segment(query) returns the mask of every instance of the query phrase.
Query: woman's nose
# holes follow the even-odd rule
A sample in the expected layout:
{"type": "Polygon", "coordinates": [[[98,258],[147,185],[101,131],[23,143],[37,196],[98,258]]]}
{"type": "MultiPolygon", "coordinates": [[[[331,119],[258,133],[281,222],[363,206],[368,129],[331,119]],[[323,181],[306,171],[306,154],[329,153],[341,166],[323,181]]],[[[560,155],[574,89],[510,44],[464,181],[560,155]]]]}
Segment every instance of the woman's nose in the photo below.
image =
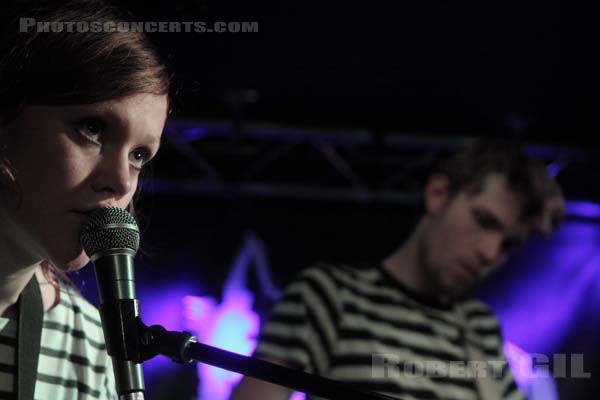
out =
{"type": "Polygon", "coordinates": [[[131,168],[127,154],[126,156],[120,155],[105,156],[99,164],[94,178],[92,186],[93,190],[100,192],[110,192],[117,200],[127,194],[132,190],[134,177],[131,168]]]}

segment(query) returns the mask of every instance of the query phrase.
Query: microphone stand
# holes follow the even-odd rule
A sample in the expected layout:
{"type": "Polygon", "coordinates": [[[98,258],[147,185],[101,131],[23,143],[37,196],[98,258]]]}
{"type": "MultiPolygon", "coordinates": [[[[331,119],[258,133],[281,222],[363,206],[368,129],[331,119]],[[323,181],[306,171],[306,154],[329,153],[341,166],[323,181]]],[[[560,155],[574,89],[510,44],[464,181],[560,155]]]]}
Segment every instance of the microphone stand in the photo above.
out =
{"type": "Polygon", "coordinates": [[[198,342],[197,338],[186,332],[178,332],[168,331],[160,325],[146,326],[138,316],[136,300],[132,299],[124,299],[111,303],[112,311],[118,315],[121,327],[118,334],[114,334],[107,338],[111,341],[114,354],[118,354],[116,359],[120,362],[138,364],[150,359],[159,354],[166,356],[178,363],[188,363],[194,360],[265,381],[288,387],[301,392],[329,399],[360,400],[400,400],[400,399],[355,388],[349,383],[344,383],[282,366],[262,360],[237,354],[198,342]]]}
{"type": "Polygon", "coordinates": [[[179,363],[188,363],[194,360],[275,384],[288,387],[298,391],[328,399],[361,400],[400,400],[397,398],[353,388],[350,384],[333,380],[286,367],[259,359],[241,355],[198,342],[197,338],[186,332],[178,332],[168,331],[160,325],[154,325],[147,328],[140,320],[142,335],[143,357],[151,358],[158,354],[164,355],[179,363]]]}

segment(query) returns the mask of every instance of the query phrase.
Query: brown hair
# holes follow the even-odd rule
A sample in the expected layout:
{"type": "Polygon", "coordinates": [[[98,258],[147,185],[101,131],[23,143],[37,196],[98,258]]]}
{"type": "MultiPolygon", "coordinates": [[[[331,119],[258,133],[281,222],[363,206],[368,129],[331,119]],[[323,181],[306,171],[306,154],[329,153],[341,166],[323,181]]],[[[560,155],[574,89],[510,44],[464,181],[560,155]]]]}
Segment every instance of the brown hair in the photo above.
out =
{"type": "MultiPolygon", "coordinates": [[[[131,31],[110,31],[99,29],[65,29],[50,29],[53,23],[61,22],[82,23],[89,27],[93,25],[102,26],[106,23],[115,24],[128,21],[128,15],[102,0],[46,0],[42,1],[9,1],[0,20],[0,126],[13,120],[27,105],[61,105],[88,104],[121,98],[140,93],[163,95],[169,93],[169,78],[167,69],[157,50],[144,33],[131,31]],[[22,18],[33,18],[37,24],[27,27],[21,26],[22,18]],[[42,30],[37,29],[40,22],[42,30]]],[[[0,191],[9,190],[19,193],[18,184],[15,179],[9,162],[0,146],[0,191]]],[[[133,214],[133,203],[129,208],[133,214]]]]}
{"type": "Polygon", "coordinates": [[[524,154],[522,145],[516,141],[495,139],[477,139],[470,143],[463,149],[438,161],[434,167],[432,173],[446,175],[449,180],[449,191],[452,196],[463,190],[471,194],[476,194],[480,192],[485,178],[491,174],[498,174],[504,177],[509,189],[518,194],[522,200],[521,216],[523,220],[532,220],[536,219],[539,223],[539,230],[545,233],[550,233],[559,225],[563,218],[564,209],[562,191],[555,180],[550,174],[542,161],[529,157],[524,154]]]}
{"type": "Polygon", "coordinates": [[[92,24],[117,23],[127,21],[126,15],[116,8],[101,0],[51,1],[37,2],[38,6],[26,10],[16,5],[3,29],[0,47],[0,114],[6,114],[28,104],[58,105],[63,104],[89,104],[139,93],[167,94],[169,85],[165,66],[156,49],[143,33],[130,31],[98,32],[94,30],[68,32],[66,28],[59,32],[37,30],[37,25],[24,30],[20,23],[22,17],[33,18],[36,22],[51,24],[55,22],[75,22],[86,23],[88,27],[92,24]]]}

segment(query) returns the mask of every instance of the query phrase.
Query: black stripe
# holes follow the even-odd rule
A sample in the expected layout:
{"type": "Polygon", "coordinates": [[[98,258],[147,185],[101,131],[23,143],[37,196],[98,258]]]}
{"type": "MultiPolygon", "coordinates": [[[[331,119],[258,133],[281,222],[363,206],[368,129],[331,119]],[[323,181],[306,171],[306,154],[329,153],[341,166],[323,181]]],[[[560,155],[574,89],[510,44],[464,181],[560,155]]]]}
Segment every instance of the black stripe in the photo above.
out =
{"type": "MultiPolygon", "coordinates": [[[[398,306],[411,311],[416,311],[423,315],[430,320],[434,320],[453,329],[460,330],[464,328],[461,324],[451,319],[446,319],[447,311],[435,309],[431,309],[429,306],[421,304],[418,300],[412,298],[404,292],[399,292],[398,287],[390,284],[387,280],[380,276],[380,279],[374,282],[366,282],[362,280],[350,279],[351,282],[356,281],[357,285],[349,286],[346,280],[340,278],[339,275],[344,275],[348,278],[357,275],[350,273],[347,268],[331,268],[327,269],[332,271],[331,275],[336,282],[337,286],[347,290],[355,297],[362,298],[376,304],[398,306]],[[388,289],[393,292],[401,294],[406,299],[397,299],[384,294],[375,294],[367,293],[362,290],[367,287],[377,292],[381,292],[382,288],[388,289]]],[[[490,318],[496,321],[496,318],[486,309],[476,300],[468,300],[468,302],[473,302],[479,308],[470,312],[465,316],[473,320],[481,316],[490,318]]],[[[455,344],[460,345],[458,339],[455,344]]],[[[399,309],[398,312],[403,312],[399,309]]]]}
{"type": "Polygon", "coordinates": [[[465,311],[465,316],[469,319],[474,319],[484,317],[495,319],[494,315],[488,310],[480,308],[479,308],[471,310],[465,311]]]}
{"type": "Polygon", "coordinates": [[[500,335],[500,331],[499,326],[496,326],[492,327],[476,327],[471,330],[481,336],[492,336],[497,337],[500,335]]]}
{"type": "Polygon", "coordinates": [[[489,358],[496,359],[500,358],[501,359],[503,354],[500,349],[495,348],[481,347],[481,349],[485,355],[489,357],[489,358]]]}
{"type": "Polygon", "coordinates": [[[16,348],[17,343],[17,339],[14,337],[4,336],[0,335],[0,344],[10,346],[14,348],[16,348]]]}
{"type": "Polygon", "coordinates": [[[416,332],[430,336],[435,336],[435,333],[431,327],[426,325],[416,324],[411,322],[405,321],[392,320],[365,309],[358,305],[347,302],[344,302],[343,306],[344,310],[351,314],[355,314],[357,316],[363,316],[373,322],[379,322],[396,327],[400,329],[416,332]]]}
{"type": "MultiPolygon", "coordinates": [[[[317,319],[316,315],[312,312],[308,312],[308,317],[309,323],[312,327],[316,334],[318,351],[323,351],[326,355],[325,359],[326,361],[330,360],[330,356],[332,352],[332,348],[333,344],[330,344],[327,338],[325,333],[320,329],[321,325],[317,319]]],[[[311,361],[313,366],[313,370],[321,374],[325,373],[329,367],[328,364],[324,366],[325,370],[321,370],[318,365],[315,356],[312,352],[309,352],[311,361]]]]}
{"type": "Polygon", "coordinates": [[[303,325],[306,320],[306,305],[300,292],[285,292],[283,297],[273,308],[269,317],[269,322],[275,322],[296,325],[303,325]],[[290,315],[282,310],[283,306],[289,304],[300,309],[302,313],[301,315],[290,315]]]}
{"type": "Polygon", "coordinates": [[[70,354],[65,351],[59,351],[51,349],[45,347],[41,347],[40,354],[50,357],[68,360],[69,362],[80,365],[84,366],[89,367],[96,373],[106,373],[106,367],[92,364],[86,357],[79,356],[74,354],[70,354]]]}
{"type": "Polygon", "coordinates": [[[10,365],[2,363],[0,363],[0,372],[8,374],[16,375],[16,365],[10,365]]]}
{"type": "Polygon", "coordinates": [[[443,384],[458,386],[467,389],[474,391],[476,390],[475,383],[474,379],[467,377],[458,377],[454,376],[450,377],[445,376],[432,376],[430,379],[436,383],[443,384]]]}
{"type": "Polygon", "coordinates": [[[463,343],[463,338],[459,331],[456,337],[450,337],[445,333],[433,328],[432,326],[405,321],[395,320],[388,319],[371,311],[364,309],[357,305],[346,302],[343,305],[344,310],[359,317],[364,317],[370,322],[375,322],[387,325],[402,330],[423,335],[430,339],[437,339],[441,338],[450,343],[458,347],[462,347],[463,343]]]}
{"type": "Polygon", "coordinates": [[[515,379],[511,379],[508,385],[503,392],[502,398],[503,397],[507,397],[511,394],[516,391],[518,392],[519,390],[514,380],[515,379]]]}
{"type": "Polygon", "coordinates": [[[348,339],[353,340],[357,339],[360,340],[371,340],[388,346],[407,349],[424,358],[438,359],[444,361],[457,361],[455,355],[441,351],[434,351],[433,349],[410,345],[396,338],[382,337],[375,336],[373,333],[365,329],[353,328],[342,328],[340,330],[340,340],[344,340],[348,339]]]}
{"type": "MultiPolygon", "coordinates": [[[[329,316],[328,320],[333,322],[335,327],[339,320],[339,316],[338,311],[335,306],[336,300],[330,297],[335,293],[328,293],[328,288],[320,281],[324,278],[320,276],[317,277],[313,275],[308,275],[303,278],[309,288],[313,289],[316,293],[321,304],[325,306],[326,311],[329,316]]],[[[325,275],[325,279],[329,280],[331,285],[334,286],[333,277],[327,271],[323,270],[321,272],[325,275]]]]}
{"type": "Polygon", "coordinates": [[[420,310],[427,319],[432,320],[447,326],[453,329],[459,330],[464,329],[464,327],[458,323],[449,320],[441,316],[436,315],[428,310],[429,309],[422,309],[420,310]]]}
{"type": "Polygon", "coordinates": [[[58,304],[59,304],[68,309],[72,310],[75,314],[79,314],[82,315],[85,320],[101,328],[102,327],[101,322],[97,316],[93,316],[86,313],[78,306],[72,303],[70,303],[65,300],[61,298],[58,304]]]}
{"type": "MultiPolygon", "coordinates": [[[[377,293],[378,294],[368,293],[363,290],[366,285],[361,285],[364,287],[349,286],[345,281],[341,279],[334,272],[331,275],[335,281],[336,285],[341,288],[350,292],[353,296],[368,299],[370,302],[379,304],[399,306],[409,310],[414,310],[415,306],[410,302],[404,299],[392,298],[383,294],[377,293]]],[[[381,292],[381,286],[371,286],[371,288],[377,292],[381,292]]],[[[397,293],[397,289],[390,287],[389,288],[397,293]]],[[[357,281],[357,283],[363,283],[358,281],[357,281]]]]}
{"type": "MultiPolygon", "coordinates": [[[[304,306],[307,312],[306,317],[290,313],[275,311],[270,321],[282,324],[292,329],[305,328],[307,323],[316,333],[318,338],[291,338],[272,334],[261,337],[261,343],[268,343],[282,347],[282,353],[288,348],[294,348],[306,355],[316,369],[315,358],[305,340],[315,340],[314,347],[328,353],[330,368],[354,366],[372,366],[372,354],[357,353],[337,354],[333,351],[341,340],[358,340],[373,348],[382,344],[390,347],[391,351],[395,348],[412,352],[420,358],[450,362],[462,361],[457,356],[463,357],[464,347],[461,321],[449,312],[430,308],[411,297],[386,281],[378,281],[362,275],[357,271],[346,268],[329,265],[307,269],[292,285],[292,293],[288,292],[282,301],[297,306],[304,306]],[[403,330],[419,338],[441,340],[457,348],[455,352],[440,350],[436,346],[407,344],[402,334],[403,330]],[[395,307],[397,313],[409,311],[423,316],[423,321],[390,320],[378,313],[380,305],[395,307]],[[340,323],[341,315],[357,315],[364,319],[355,327],[341,328],[340,323]],[[373,326],[375,322],[388,325],[391,331],[400,333],[390,337],[383,335],[373,326]],[[332,324],[336,334],[333,344],[325,333],[324,324],[332,324]],[[315,306],[306,303],[306,292],[315,306]],[[320,322],[316,310],[326,316],[320,322]],[[381,292],[384,288],[390,292],[381,292]],[[368,304],[363,305],[361,300],[368,304]]],[[[344,379],[345,382],[358,384],[364,389],[394,395],[409,395],[421,399],[437,399],[435,391],[454,386],[475,394],[475,381],[469,377],[451,377],[430,375],[431,371],[422,379],[429,379],[435,390],[412,390],[401,387],[399,383],[391,381],[378,381],[373,378],[344,379]]],[[[479,302],[462,303],[472,307],[464,315],[470,325],[475,327],[481,319],[497,321],[492,313],[479,302]]],[[[472,329],[482,339],[498,338],[500,332],[497,326],[472,329]]],[[[499,348],[478,341],[475,345],[490,357],[498,358],[499,348]]],[[[256,350],[256,354],[283,361],[281,357],[256,350]]],[[[415,374],[420,374],[419,367],[407,361],[401,365],[414,365],[415,374]]],[[[510,393],[512,389],[508,387],[505,392],[510,393]]],[[[517,387],[512,380],[509,385],[517,387]]]]}
{"type": "Polygon", "coordinates": [[[468,343],[472,346],[475,347],[481,351],[486,355],[491,358],[497,358],[502,357],[501,348],[501,342],[499,342],[499,344],[500,348],[495,346],[489,346],[484,343],[479,341],[469,340],[468,339],[468,343]]]}
{"type": "MultiPolygon", "coordinates": [[[[318,321],[314,311],[309,309],[308,303],[304,301],[300,293],[291,293],[287,292],[280,304],[291,304],[301,307],[304,315],[287,315],[276,306],[273,313],[269,319],[269,323],[281,323],[292,329],[307,329],[312,330],[315,334],[317,343],[318,351],[323,351],[327,354],[331,354],[331,348],[325,334],[318,328],[323,324],[318,321]]],[[[260,342],[269,342],[286,348],[292,346],[302,351],[306,354],[311,366],[303,366],[303,368],[309,368],[319,373],[323,373],[326,371],[321,371],[317,362],[316,356],[306,342],[313,338],[305,338],[301,339],[297,337],[281,336],[274,334],[264,334],[264,331],[260,338],[260,342]]],[[[306,277],[304,287],[311,287],[316,292],[320,293],[316,298],[321,305],[327,302],[318,298],[323,296],[323,294],[319,284],[315,283],[313,278],[306,277]]],[[[280,359],[282,355],[270,355],[280,359]]]]}
{"type": "MultiPolygon", "coordinates": [[[[305,354],[312,365],[303,365],[301,361],[297,360],[294,362],[301,366],[301,369],[312,367],[313,371],[316,371],[316,357],[304,339],[298,338],[283,337],[271,335],[265,335],[261,338],[260,343],[271,344],[287,349],[285,350],[292,349],[299,350],[305,354]]],[[[283,361],[288,357],[286,354],[269,354],[262,350],[259,345],[257,351],[261,349],[261,354],[265,355],[269,357],[283,361]]]]}
{"type": "MultiPolygon", "coordinates": [[[[473,379],[467,376],[454,376],[450,377],[437,375],[436,371],[425,370],[419,362],[403,361],[399,361],[396,363],[394,362],[391,366],[397,369],[401,374],[414,375],[413,379],[429,379],[440,383],[451,384],[468,389],[474,389],[474,384],[473,379]]],[[[332,369],[336,367],[346,367],[350,366],[363,367],[373,367],[373,359],[372,355],[357,354],[357,355],[334,356],[332,364],[332,369]]]]}
{"type": "Polygon", "coordinates": [[[97,398],[100,397],[101,392],[99,390],[95,390],[83,383],[76,380],[70,380],[48,375],[38,373],[37,378],[39,381],[51,384],[58,385],[62,386],[66,388],[76,388],[81,393],[89,395],[97,398]]]}
{"type": "Polygon", "coordinates": [[[303,299],[301,293],[294,290],[297,290],[296,285],[289,287],[285,293],[283,297],[279,302],[285,302],[298,303],[302,302],[303,299]]]}
{"type": "Polygon", "coordinates": [[[99,350],[105,350],[106,348],[105,344],[97,342],[86,336],[85,332],[76,329],[72,329],[68,326],[52,321],[44,321],[43,328],[53,330],[59,331],[64,333],[68,333],[75,338],[81,339],[85,339],[91,346],[99,350]]]}
{"type": "MultiPolygon", "coordinates": [[[[423,368],[419,362],[400,361],[391,366],[397,368],[397,371],[402,374],[413,375],[413,379],[430,379],[433,383],[452,385],[464,388],[465,389],[475,391],[475,384],[473,378],[468,376],[438,376],[435,371],[428,371],[423,368]]],[[[336,367],[346,367],[350,366],[365,367],[373,367],[372,355],[355,355],[353,356],[336,356],[332,365],[332,369],[336,367]]]]}
{"type": "MultiPolygon", "coordinates": [[[[375,295],[364,292],[356,286],[349,286],[345,281],[338,277],[338,275],[346,275],[346,278],[353,277],[350,281],[354,281],[358,275],[352,273],[350,269],[346,267],[335,268],[331,266],[326,270],[332,271],[331,275],[336,282],[337,286],[345,288],[354,295],[371,301],[379,304],[400,306],[410,310],[417,310],[422,313],[429,319],[434,320],[459,330],[463,327],[458,323],[444,317],[447,312],[442,310],[432,309],[426,305],[422,305],[418,300],[414,299],[404,292],[399,292],[398,287],[390,284],[385,277],[380,276],[378,280],[373,282],[369,281],[366,282],[359,279],[357,282],[364,287],[369,287],[375,291],[380,291],[384,288],[396,293],[400,293],[407,300],[387,297],[384,295],[375,295]],[[421,305],[424,307],[416,307],[415,304],[421,305]]],[[[494,314],[478,301],[471,299],[462,304],[473,303],[477,308],[466,313],[465,317],[472,320],[476,319],[483,316],[496,321],[494,314]]]]}
{"type": "Polygon", "coordinates": [[[310,303],[306,302],[307,310],[307,317],[309,323],[315,332],[319,341],[319,347],[323,349],[328,357],[332,352],[332,348],[335,344],[330,341],[335,341],[336,337],[328,338],[326,332],[321,328],[330,323],[335,334],[337,336],[337,328],[339,324],[339,314],[330,298],[326,288],[325,289],[316,277],[306,277],[306,284],[316,296],[315,298],[326,314],[325,321],[319,320],[317,310],[312,309],[310,303]]]}
{"type": "MultiPolygon", "coordinates": [[[[399,292],[397,287],[391,285],[385,280],[374,283],[370,285],[371,289],[380,292],[383,287],[396,293],[400,293],[405,299],[392,298],[383,294],[375,294],[367,293],[356,287],[350,287],[347,283],[336,276],[336,274],[332,274],[338,286],[349,292],[352,296],[367,300],[375,305],[389,305],[397,307],[401,307],[405,310],[410,311],[416,311],[424,315],[427,319],[434,320],[453,329],[459,330],[462,328],[460,324],[447,319],[441,316],[436,315],[437,310],[432,310],[427,306],[422,304],[417,300],[412,298],[403,292],[399,292]],[[419,307],[416,306],[418,303],[419,307]]],[[[340,270],[334,270],[336,273],[340,270]]],[[[363,287],[368,286],[363,284],[363,287]]],[[[397,311],[402,313],[402,310],[397,311]]]]}
{"type": "MultiPolygon", "coordinates": [[[[333,368],[337,367],[356,366],[373,366],[372,354],[359,354],[333,355],[331,367],[333,368]]],[[[392,364],[398,366],[403,371],[405,370],[410,372],[414,370],[416,374],[425,374],[419,362],[404,361],[392,364]]],[[[428,361],[437,361],[450,363],[453,362],[457,362],[457,360],[449,361],[433,359],[433,358],[428,361]]]]}
{"type": "Polygon", "coordinates": [[[0,399],[5,400],[14,400],[16,399],[16,395],[13,393],[2,390],[0,390],[0,399]]]}
{"type": "MultiPolygon", "coordinates": [[[[356,304],[344,302],[343,306],[344,310],[353,313],[359,314],[372,321],[377,321],[391,325],[400,329],[408,330],[412,332],[416,332],[437,338],[441,337],[450,343],[458,347],[462,347],[462,338],[460,335],[454,338],[448,336],[442,332],[439,332],[431,326],[421,325],[405,321],[389,320],[375,313],[366,310],[356,304]]],[[[445,326],[450,330],[454,329],[460,332],[463,328],[460,324],[451,322],[428,311],[424,308],[416,309],[429,320],[435,320],[445,326]]],[[[499,333],[499,329],[491,329],[476,329],[474,330],[482,336],[492,336],[497,337],[499,333]]],[[[477,345],[488,355],[494,357],[498,355],[498,350],[496,347],[492,348],[481,345],[477,345]]],[[[361,294],[346,285],[344,288],[352,292],[355,297],[361,297],[365,300],[372,300],[372,295],[361,294]]],[[[395,300],[393,305],[389,301],[378,303],[382,304],[395,306],[398,303],[395,300]]],[[[492,314],[486,313],[486,317],[493,318],[492,314]]],[[[346,284],[338,280],[338,285],[344,285],[346,284]]],[[[470,315],[478,315],[475,311],[470,315]]],[[[416,308],[410,307],[411,311],[416,308]]],[[[397,289],[390,287],[393,291],[397,289]]]]}
{"type": "Polygon", "coordinates": [[[501,377],[500,375],[499,379],[502,379],[508,375],[506,374],[510,375],[511,381],[514,381],[512,374],[512,372],[510,369],[510,364],[509,366],[508,362],[504,362],[503,367],[501,373],[501,377]]]}

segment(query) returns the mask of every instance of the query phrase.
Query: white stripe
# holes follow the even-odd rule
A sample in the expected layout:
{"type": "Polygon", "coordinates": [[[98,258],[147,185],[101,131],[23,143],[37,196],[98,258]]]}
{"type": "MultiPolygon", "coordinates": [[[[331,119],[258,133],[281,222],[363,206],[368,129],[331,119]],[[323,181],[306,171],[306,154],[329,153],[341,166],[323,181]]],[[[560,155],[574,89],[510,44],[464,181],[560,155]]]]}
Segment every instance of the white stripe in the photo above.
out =
{"type": "Polygon", "coordinates": [[[375,337],[383,339],[394,339],[400,344],[404,344],[411,347],[426,349],[436,349],[436,351],[443,352],[458,359],[464,358],[464,350],[440,338],[434,337],[428,337],[410,330],[404,329],[400,329],[385,322],[371,321],[362,316],[346,314],[342,320],[342,325],[348,327],[368,327],[369,332],[376,332],[375,337]]]}
{"type": "Polygon", "coordinates": [[[428,318],[423,312],[418,310],[405,308],[401,309],[396,305],[392,304],[389,305],[371,302],[366,298],[357,297],[346,291],[341,291],[340,296],[343,302],[355,305],[360,309],[371,313],[383,320],[393,322],[408,323],[431,328],[435,332],[442,334],[450,339],[459,339],[460,333],[456,326],[452,325],[447,325],[442,322],[428,318]]]}
{"type": "Polygon", "coordinates": [[[0,344],[0,361],[1,361],[5,364],[11,364],[11,366],[14,362],[15,356],[15,348],[12,346],[8,345],[0,344]]]}
{"type": "Polygon", "coordinates": [[[13,385],[14,377],[13,375],[8,373],[0,372],[0,387],[3,391],[12,392],[13,390],[13,385]]]}

